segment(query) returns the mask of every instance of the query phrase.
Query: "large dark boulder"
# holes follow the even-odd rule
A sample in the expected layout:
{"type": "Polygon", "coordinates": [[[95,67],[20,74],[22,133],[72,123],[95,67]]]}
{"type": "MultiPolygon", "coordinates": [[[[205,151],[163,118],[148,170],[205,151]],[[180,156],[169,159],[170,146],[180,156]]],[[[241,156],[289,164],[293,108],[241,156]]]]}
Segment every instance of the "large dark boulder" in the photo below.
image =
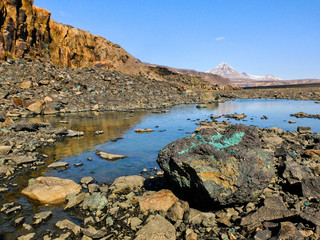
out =
{"type": "Polygon", "coordinates": [[[165,176],[169,182],[176,186],[186,195],[193,198],[194,202],[203,207],[210,208],[232,204],[253,201],[258,197],[274,176],[273,159],[273,154],[260,148],[260,141],[257,129],[255,128],[242,125],[231,125],[222,133],[217,132],[214,128],[204,128],[189,137],[185,137],[167,145],[164,149],[160,151],[157,161],[159,165],[165,172],[165,176]]]}

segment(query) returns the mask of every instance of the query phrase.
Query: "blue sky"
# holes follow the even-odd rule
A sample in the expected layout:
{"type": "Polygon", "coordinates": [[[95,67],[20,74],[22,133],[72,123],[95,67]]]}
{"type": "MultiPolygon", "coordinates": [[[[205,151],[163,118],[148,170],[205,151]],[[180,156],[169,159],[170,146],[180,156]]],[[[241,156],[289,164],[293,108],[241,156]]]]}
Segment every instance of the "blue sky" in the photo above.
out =
{"type": "Polygon", "coordinates": [[[226,62],[238,71],[258,75],[270,74],[285,79],[312,78],[320,78],[320,0],[314,0],[173,0],[54,0],[35,0],[33,4],[47,9],[52,12],[52,18],[56,21],[89,31],[94,34],[102,36],[111,41],[120,45],[131,54],[142,61],[167,66],[204,71],[211,69],[222,62],[226,62]]]}

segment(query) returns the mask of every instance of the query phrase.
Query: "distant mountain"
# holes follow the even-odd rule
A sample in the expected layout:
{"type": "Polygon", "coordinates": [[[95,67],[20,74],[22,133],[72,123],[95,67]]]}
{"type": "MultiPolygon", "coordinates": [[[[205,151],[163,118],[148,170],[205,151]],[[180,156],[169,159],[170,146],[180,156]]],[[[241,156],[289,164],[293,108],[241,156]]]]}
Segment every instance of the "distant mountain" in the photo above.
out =
{"type": "Polygon", "coordinates": [[[223,62],[211,70],[207,71],[207,73],[215,74],[229,79],[232,81],[274,81],[281,80],[280,78],[270,75],[261,76],[257,76],[245,73],[241,73],[236,70],[226,63],[224,62],[223,62]]]}

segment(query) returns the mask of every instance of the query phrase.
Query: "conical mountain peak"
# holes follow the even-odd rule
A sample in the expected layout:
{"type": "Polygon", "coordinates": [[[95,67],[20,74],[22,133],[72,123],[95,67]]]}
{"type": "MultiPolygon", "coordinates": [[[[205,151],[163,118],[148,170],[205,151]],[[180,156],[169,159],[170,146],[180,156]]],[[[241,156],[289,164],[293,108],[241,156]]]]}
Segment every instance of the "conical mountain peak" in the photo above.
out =
{"type": "Polygon", "coordinates": [[[252,80],[257,81],[257,80],[261,81],[272,80],[280,80],[280,78],[275,77],[271,75],[261,76],[256,76],[245,73],[241,73],[236,70],[228,64],[225,62],[223,62],[211,70],[207,71],[209,73],[219,75],[223,77],[228,78],[233,81],[246,80],[252,80]]]}

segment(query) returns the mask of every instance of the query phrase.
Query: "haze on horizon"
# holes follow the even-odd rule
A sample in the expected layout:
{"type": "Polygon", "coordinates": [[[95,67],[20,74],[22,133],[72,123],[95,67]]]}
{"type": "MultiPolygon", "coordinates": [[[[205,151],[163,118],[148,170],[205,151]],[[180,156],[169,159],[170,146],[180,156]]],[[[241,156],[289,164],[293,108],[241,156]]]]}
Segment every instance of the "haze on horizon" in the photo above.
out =
{"type": "Polygon", "coordinates": [[[70,0],[66,1],[34,0],[35,5],[51,11],[53,20],[79,28],[104,37],[108,40],[118,44],[135,57],[145,62],[178,68],[193,69],[200,71],[210,70],[222,62],[226,62],[239,71],[257,75],[265,75],[269,74],[284,79],[291,79],[320,78],[320,0],[304,0],[262,0],[258,1],[246,0],[241,1],[233,0],[221,1],[217,0],[189,1],[181,0],[171,1],[167,0],[159,1],[134,0],[102,1],[70,0]]]}

